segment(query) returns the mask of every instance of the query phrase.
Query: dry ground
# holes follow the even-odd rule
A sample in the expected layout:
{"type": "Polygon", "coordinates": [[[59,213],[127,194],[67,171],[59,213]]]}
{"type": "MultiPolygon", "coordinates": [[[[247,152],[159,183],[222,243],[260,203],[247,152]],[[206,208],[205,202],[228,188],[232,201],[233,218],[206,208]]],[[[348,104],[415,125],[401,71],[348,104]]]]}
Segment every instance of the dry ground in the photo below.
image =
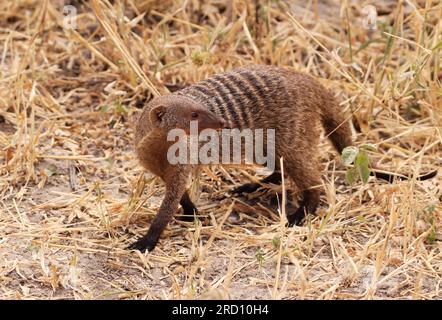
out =
{"type": "Polygon", "coordinates": [[[442,299],[442,258],[441,175],[429,181],[399,181],[389,184],[372,179],[366,184],[346,185],[344,168],[326,140],[321,143],[321,157],[324,168],[322,204],[318,216],[301,227],[287,228],[269,192],[242,199],[226,196],[232,187],[253,179],[253,171],[215,169],[203,175],[200,211],[206,217],[203,224],[172,222],[153,254],[125,251],[125,247],[146,231],[160,203],[164,187],[138,166],[132,147],[134,114],[154,95],[166,93],[223,70],[252,62],[288,66],[316,75],[339,96],[343,110],[352,113],[358,143],[374,142],[380,151],[370,154],[372,163],[394,172],[422,172],[438,168],[441,162],[442,94],[441,90],[442,4],[436,0],[376,1],[379,28],[371,32],[363,25],[365,1],[236,1],[228,8],[220,1],[64,1],[77,7],[77,29],[70,29],[63,21],[63,1],[8,0],[0,3],[0,299],[166,299],[185,298],[340,299],[393,298],[442,299]]]}

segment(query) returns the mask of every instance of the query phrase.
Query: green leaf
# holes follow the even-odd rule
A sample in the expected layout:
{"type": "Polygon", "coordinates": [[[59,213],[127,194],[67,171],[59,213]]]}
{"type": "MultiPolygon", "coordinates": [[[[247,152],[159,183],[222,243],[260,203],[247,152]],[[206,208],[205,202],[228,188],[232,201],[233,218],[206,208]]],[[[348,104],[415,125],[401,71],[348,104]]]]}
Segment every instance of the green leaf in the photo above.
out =
{"type": "Polygon", "coordinates": [[[109,105],[105,104],[103,105],[101,105],[100,108],[100,112],[103,113],[107,112],[109,108],[109,105]]]}
{"type": "Polygon", "coordinates": [[[281,241],[280,237],[275,237],[272,239],[272,243],[275,249],[278,249],[280,247],[281,241]]]}
{"type": "Polygon", "coordinates": [[[358,148],[351,146],[343,149],[341,157],[341,159],[344,165],[347,166],[351,165],[353,163],[359,152],[358,148]]]}
{"type": "Polygon", "coordinates": [[[360,148],[368,151],[377,151],[377,146],[373,144],[369,143],[365,143],[365,144],[360,145],[360,148]]]}
{"type": "Polygon", "coordinates": [[[369,161],[367,153],[361,151],[356,158],[355,163],[356,166],[363,165],[368,167],[368,165],[369,161]]]}
{"type": "Polygon", "coordinates": [[[193,51],[191,54],[191,59],[194,64],[198,66],[201,66],[205,64],[210,64],[213,58],[211,53],[207,51],[193,51]]]}
{"type": "Polygon", "coordinates": [[[437,239],[436,230],[433,226],[427,237],[427,241],[431,244],[434,244],[437,239]]]}
{"type": "Polygon", "coordinates": [[[352,168],[347,170],[346,175],[346,180],[349,185],[352,185],[354,183],[355,179],[355,169],[354,167],[352,168]]]}
{"type": "Polygon", "coordinates": [[[261,266],[264,263],[265,259],[265,252],[260,248],[256,251],[255,256],[261,266]]]}
{"type": "Polygon", "coordinates": [[[120,103],[122,102],[117,102],[115,108],[118,113],[127,113],[128,111],[128,109],[122,104],[120,103]]]}
{"type": "Polygon", "coordinates": [[[434,212],[436,208],[437,207],[433,204],[429,204],[431,205],[428,205],[426,209],[427,209],[428,213],[432,214],[434,212]]]}
{"type": "Polygon", "coordinates": [[[355,161],[355,164],[358,170],[360,176],[364,184],[367,182],[370,175],[369,164],[369,159],[366,153],[364,152],[360,152],[357,157],[355,161]]]}
{"type": "Polygon", "coordinates": [[[359,173],[363,182],[363,183],[367,183],[370,175],[370,171],[368,167],[363,166],[359,166],[361,167],[358,167],[359,171],[359,173]]]}

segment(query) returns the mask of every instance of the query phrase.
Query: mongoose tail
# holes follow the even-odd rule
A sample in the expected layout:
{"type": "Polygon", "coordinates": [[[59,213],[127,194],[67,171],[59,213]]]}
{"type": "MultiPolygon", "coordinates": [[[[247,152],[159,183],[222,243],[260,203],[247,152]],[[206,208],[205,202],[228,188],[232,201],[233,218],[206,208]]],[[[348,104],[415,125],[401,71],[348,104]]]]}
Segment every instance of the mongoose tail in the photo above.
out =
{"type": "MultiPolygon", "coordinates": [[[[353,144],[349,120],[345,118],[344,113],[339,110],[338,104],[332,93],[328,90],[324,89],[324,93],[326,94],[325,99],[323,98],[324,103],[320,105],[322,113],[322,122],[327,135],[340,155],[343,149],[353,144]]],[[[375,177],[392,183],[395,177],[400,180],[407,180],[412,178],[411,176],[377,171],[380,168],[373,167],[374,171],[370,171],[370,175],[375,177]]],[[[436,170],[419,176],[415,179],[422,181],[433,178],[437,174],[438,170],[436,170]]]]}
{"type": "MultiPolygon", "coordinates": [[[[398,174],[382,172],[378,171],[370,171],[370,175],[383,180],[387,181],[391,184],[393,182],[395,178],[401,180],[409,180],[413,178],[412,176],[406,176],[398,174]]],[[[416,180],[421,181],[427,180],[432,178],[436,176],[438,172],[437,168],[436,170],[430,172],[425,174],[419,175],[421,176],[416,177],[416,180]]]]}

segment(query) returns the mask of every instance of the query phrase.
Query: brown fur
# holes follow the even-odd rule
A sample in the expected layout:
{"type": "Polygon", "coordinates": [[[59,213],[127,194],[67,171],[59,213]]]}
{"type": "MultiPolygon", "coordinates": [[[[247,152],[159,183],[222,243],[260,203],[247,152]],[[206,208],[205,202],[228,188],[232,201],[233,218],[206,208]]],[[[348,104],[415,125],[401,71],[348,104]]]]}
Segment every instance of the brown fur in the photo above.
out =
{"type": "MultiPolygon", "coordinates": [[[[190,176],[195,169],[195,165],[170,165],[166,157],[167,151],[171,143],[166,141],[167,131],[174,128],[188,129],[191,112],[199,112],[200,129],[207,128],[217,129],[224,126],[242,129],[275,129],[276,138],[275,145],[277,166],[281,156],[284,162],[284,173],[294,182],[301,194],[301,201],[298,211],[286,213],[290,225],[301,223],[306,213],[314,214],[319,202],[320,191],[318,187],[321,183],[321,175],[318,163],[318,146],[321,128],[324,128],[326,133],[339,153],[346,147],[352,144],[350,127],[331,92],[309,75],[277,67],[255,65],[235,69],[214,76],[169,95],[153,99],[144,109],[137,124],[135,137],[136,151],[142,165],[148,170],[162,179],[166,186],[166,193],[158,214],[146,235],[129,248],[142,250],[154,248],[162,232],[180,203],[187,214],[192,215],[196,210],[186,191],[190,176]]],[[[263,181],[280,183],[281,178],[278,165],[275,172],[263,181]]],[[[233,192],[248,192],[256,190],[259,184],[246,184],[233,192]]]]}
{"type": "Polygon", "coordinates": [[[184,97],[177,99],[174,95],[155,98],[144,108],[138,120],[135,132],[135,142],[136,150],[139,160],[143,167],[163,180],[166,186],[166,192],[158,213],[147,234],[129,248],[144,250],[144,249],[153,250],[162,232],[171,219],[178,205],[182,204],[186,215],[192,215],[196,210],[187,193],[186,189],[194,166],[190,165],[170,165],[167,159],[167,151],[173,142],[167,142],[167,131],[177,128],[188,131],[191,119],[199,122],[199,130],[207,128],[219,129],[225,125],[225,121],[191,99],[184,97]],[[197,118],[192,117],[196,112],[197,118]]]}

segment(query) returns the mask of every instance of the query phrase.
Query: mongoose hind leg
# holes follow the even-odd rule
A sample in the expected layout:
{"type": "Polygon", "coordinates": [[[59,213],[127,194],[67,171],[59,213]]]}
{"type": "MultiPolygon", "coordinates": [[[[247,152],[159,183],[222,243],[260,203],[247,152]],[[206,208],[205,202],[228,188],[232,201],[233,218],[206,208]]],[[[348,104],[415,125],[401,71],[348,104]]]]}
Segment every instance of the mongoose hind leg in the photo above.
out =
{"type": "Polygon", "coordinates": [[[276,171],[271,174],[263,179],[258,183],[247,183],[236,188],[231,191],[234,194],[248,193],[252,193],[259,189],[262,185],[262,184],[266,184],[270,183],[275,184],[281,184],[282,179],[281,178],[281,173],[278,171],[276,171]]]}
{"type": "Polygon", "coordinates": [[[320,196],[319,190],[304,190],[301,195],[302,199],[300,204],[297,210],[293,213],[287,213],[288,226],[291,227],[295,225],[302,225],[308,213],[309,214],[315,214],[317,207],[319,203],[319,194],[320,196]]]}
{"type": "MultiPolygon", "coordinates": [[[[321,181],[317,163],[313,155],[307,162],[297,158],[296,153],[292,153],[292,154],[284,158],[284,170],[289,178],[295,183],[301,193],[301,200],[298,209],[294,212],[287,212],[288,226],[301,225],[308,214],[314,215],[318,206],[320,198],[320,191],[316,186],[320,185],[321,181]]],[[[306,155],[304,154],[300,156],[305,159],[306,155]]]]}
{"type": "Polygon", "coordinates": [[[185,191],[180,201],[180,205],[182,206],[183,210],[183,215],[180,215],[175,218],[179,219],[177,220],[190,222],[194,221],[195,217],[198,213],[198,209],[192,201],[188,193],[188,191],[185,191]]]}
{"type": "Polygon", "coordinates": [[[147,250],[152,251],[158,242],[161,235],[165,228],[172,218],[173,214],[175,213],[180,202],[185,192],[187,183],[189,176],[189,169],[188,171],[184,165],[183,167],[175,166],[167,174],[163,179],[165,183],[166,187],[165,195],[160,207],[159,211],[146,234],[140,239],[129,246],[128,249],[138,250],[143,251],[147,250]]]}

